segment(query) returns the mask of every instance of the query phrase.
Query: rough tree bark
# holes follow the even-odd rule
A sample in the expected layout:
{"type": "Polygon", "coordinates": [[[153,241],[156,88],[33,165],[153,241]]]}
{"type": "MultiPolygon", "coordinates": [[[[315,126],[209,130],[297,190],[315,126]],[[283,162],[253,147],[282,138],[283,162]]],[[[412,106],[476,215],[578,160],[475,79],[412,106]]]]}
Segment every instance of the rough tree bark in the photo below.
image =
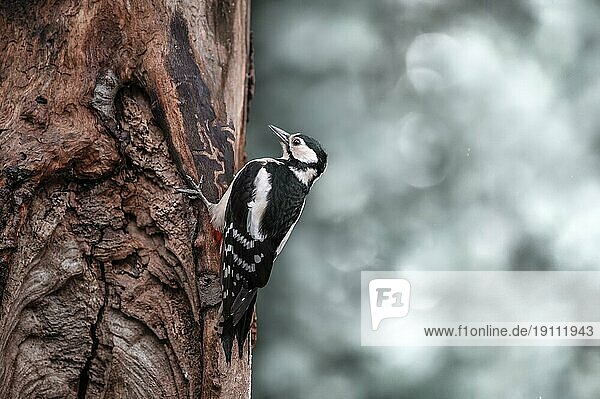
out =
{"type": "Polygon", "coordinates": [[[218,250],[205,210],[173,190],[184,185],[183,175],[204,176],[206,194],[214,200],[221,195],[242,163],[249,82],[249,3],[244,0],[48,0],[0,0],[0,398],[240,398],[250,396],[250,363],[244,358],[227,367],[215,331],[220,293],[218,250]]]}

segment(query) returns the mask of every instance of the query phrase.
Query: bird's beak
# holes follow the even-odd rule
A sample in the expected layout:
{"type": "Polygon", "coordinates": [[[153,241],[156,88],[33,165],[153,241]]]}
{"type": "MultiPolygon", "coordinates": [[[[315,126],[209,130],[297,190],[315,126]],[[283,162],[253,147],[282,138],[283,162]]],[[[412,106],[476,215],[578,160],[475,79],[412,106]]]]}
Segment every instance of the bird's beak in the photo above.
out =
{"type": "Polygon", "coordinates": [[[274,135],[278,137],[278,138],[282,144],[287,145],[288,143],[289,138],[290,134],[284,131],[284,130],[273,125],[268,125],[269,127],[272,131],[274,135]]]}

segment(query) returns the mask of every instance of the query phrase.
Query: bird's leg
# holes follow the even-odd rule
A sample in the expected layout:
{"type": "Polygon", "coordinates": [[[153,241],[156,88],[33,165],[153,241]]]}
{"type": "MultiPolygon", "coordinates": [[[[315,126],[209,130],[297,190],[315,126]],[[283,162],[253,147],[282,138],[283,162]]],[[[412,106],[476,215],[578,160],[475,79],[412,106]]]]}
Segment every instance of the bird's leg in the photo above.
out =
{"type": "Polygon", "coordinates": [[[202,191],[203,176],[200,177],[199,183],[196,183],[192,177],[186,174],[185,176],[187,181],[191,188],[175,188],[177,191],[186,195],[192,199],[200,199],[204,204],[207,208],[211,217],[211,225],[213,228],[213,235],[216,241],[220,246],[222,239],[222,233],[214,224],[214,212],[217,204],[210,202],[204,195],[202,191]]]}
{"type": "Polygon", "coordinates": [[[200,199],[204,203],[206,207],[210,210],[216,205],[212,203],[204,196],[202,190],[203,176],[200,177],[199,183],[196,183],[192,177],[186,174],[185,176],[191,188],[176,188],[176,191],[185,194],[192,199],[200,199]]]}

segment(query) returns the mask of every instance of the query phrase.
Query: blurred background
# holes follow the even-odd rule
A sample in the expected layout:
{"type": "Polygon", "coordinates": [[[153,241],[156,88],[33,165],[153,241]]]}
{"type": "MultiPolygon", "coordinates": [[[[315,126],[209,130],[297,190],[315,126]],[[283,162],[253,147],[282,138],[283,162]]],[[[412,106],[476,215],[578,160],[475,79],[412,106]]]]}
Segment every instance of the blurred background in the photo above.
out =
{"type": "Polygon", "coordinates": [[[538,348],[516,347],[482,348],[377,348],[360,346],[360,271],[368,270],[600,270],[600,3],[593,1],[360,0],[298,1],[253,0],[252,19],[255,49],[256,93],[252,103],[247,150],[250,158],[279,154],[279,147],[266,128],[267,123],[318,137],[329,152],[329,168],[313,189],[302,218],[275,267],[269,285],[258,295],[259,327],[253,367],[253,398],[463,398],[600,398],[600,350],[596,348],[538,348]]]}

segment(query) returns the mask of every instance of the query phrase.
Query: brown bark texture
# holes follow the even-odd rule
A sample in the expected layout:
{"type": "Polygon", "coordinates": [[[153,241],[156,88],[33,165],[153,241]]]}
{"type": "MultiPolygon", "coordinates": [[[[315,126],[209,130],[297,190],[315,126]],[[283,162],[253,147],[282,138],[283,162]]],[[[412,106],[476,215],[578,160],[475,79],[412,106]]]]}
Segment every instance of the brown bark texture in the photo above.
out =
{"type": "Polygon", "coordinates": [[[220,293],[218,244],[212,233],[205,208],[173,190],[186,185],[183,175],[204,176],[204,191],[212,201],[220,197],[244,160],[244,136],[249,88],[249,3],[244,0],[46,0],[0,1],[0,398],[242,398],[250,396],[250,361],[236,358],[227,367],[216,331],[220,293]]]}

